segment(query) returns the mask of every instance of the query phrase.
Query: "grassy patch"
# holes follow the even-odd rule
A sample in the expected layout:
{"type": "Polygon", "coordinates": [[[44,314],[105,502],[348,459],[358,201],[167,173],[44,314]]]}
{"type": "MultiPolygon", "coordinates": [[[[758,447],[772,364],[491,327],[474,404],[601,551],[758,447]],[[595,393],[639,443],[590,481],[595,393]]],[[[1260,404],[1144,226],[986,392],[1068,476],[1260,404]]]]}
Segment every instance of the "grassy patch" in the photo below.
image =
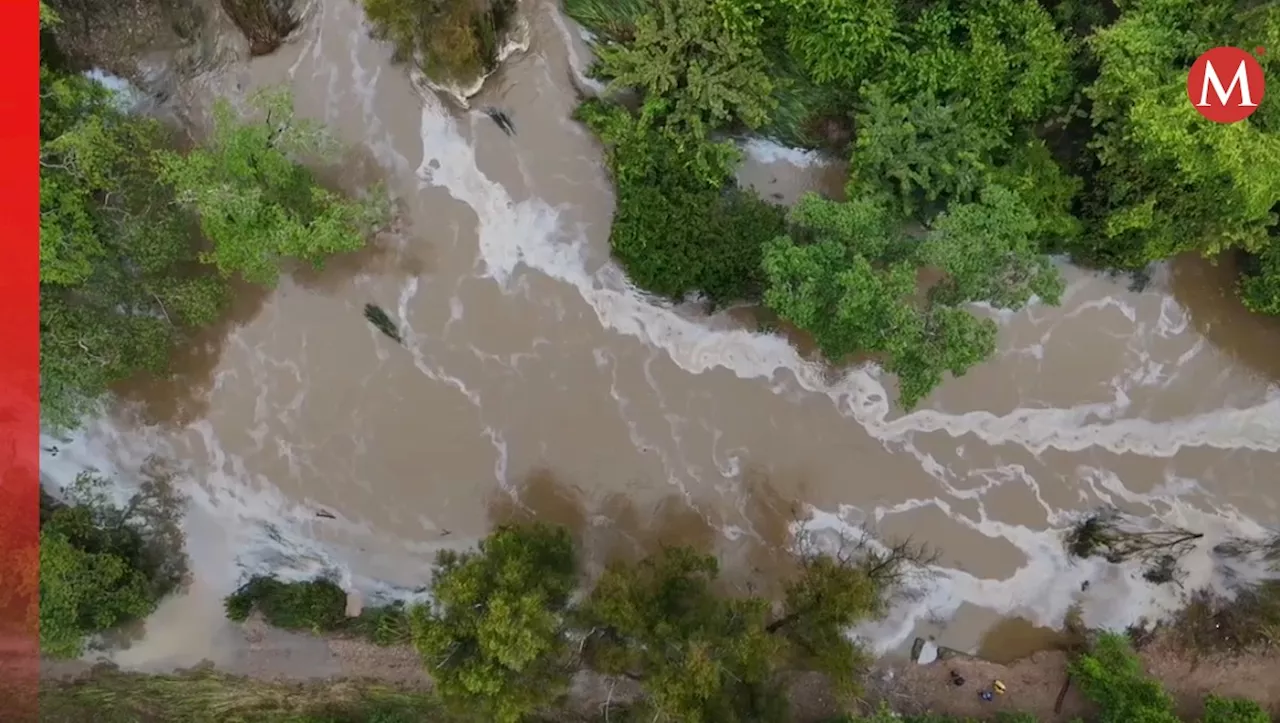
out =
{"type": "Polygon", "coordinates": [[[812,81],[788,55],[778,53],[776,57],[771,57],[771,74],[775,81],[774,97],[778,103],[768,123],[758,130],[758,134],[792,147],[827,150],[842,155],[847,155],[852,137],[853,94],[828,85],[821,85],[812,81]]]}
{"type": "Polygon", "coordinates": [[[454,723],[457,719],[449,717],[427,693],[380,685],[348,681],[299,684],[262,682],[203,670],[164,676],[137,675],[104,668],[73,682],[43,683],[40,690],[41,721],[45,723],[148,723],[166,721],[189,723],[348,723],[454,723]]]}
{"type": "Polygon", "coordinates": [[[640,17],[654,7],[654,0],[565,0],[563,7],[566,14],[602,40],[621,42],[628,42],[633,38],[636,23],[640,17]]]}

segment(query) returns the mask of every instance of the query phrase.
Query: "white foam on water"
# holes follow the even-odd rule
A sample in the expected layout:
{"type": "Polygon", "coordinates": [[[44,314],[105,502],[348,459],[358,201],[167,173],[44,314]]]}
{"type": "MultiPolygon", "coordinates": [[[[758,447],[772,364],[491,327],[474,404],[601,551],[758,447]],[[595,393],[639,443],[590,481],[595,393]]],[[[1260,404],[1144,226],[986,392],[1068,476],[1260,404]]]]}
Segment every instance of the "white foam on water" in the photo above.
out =
{"type": "MultiPolygon", "coordinates": [[[[659,350],[690,375],[723,368],[741,379],[760,379],[781,395],[821,395],[875,439],[908,447],[913,434],[937,431],[956,437],[970,435],[990,445],[1015,444],[1031,451],[1101,449],[1167,458],[1188,446],[1280,452],[1280,393],[1247,408],[1222,410],[1159,423],[1122,417],[1128,400],[1119,386],[1113,402],[1067,408],[1023,408],[1001,415],[980,411],[953,414],[925,408],[891,420],[890,395],[873,365],[850,369],[833,382],[826,367],[804,360],[783,336],[711,325],[637,291],[615,264],[589,260],[586,237],[562,219],[562,211],[536,197],[518,201],[478,169],[474,150],[436,96],[424,94],[420,125],[423,155],[416,172],[423,186],[442,188],[477,213],[479,254],[488,278],[514,293],[521,265],[574,288],[605,328],[659,350]]],[[[348,548],[318,539],[314,510],[301,501],[289,499],[221,447],[209,422],[197,422],[187,431],[199,440],[204,459],[190,460],[201,479],[183,485],[192,503],[189,551],[211,593],[226,594],[249,573],[274,573],[286,579],[305,579],[323,571],[336,571],[345,584],[373,599],[411,594],[387,585],[378,567],[348,548]]],[[[951,518],[989,537],[1007,539],[1026,555],[1026,563],[1005,580],[982,579],[960,570],[939,568],[914,598],[896,607],[890,617],[860,631],[884,651],[903,644],[921,619],[953,613],[965,602],[1026,617],[1036,624],[1059,626],[1069,606],[1080,600],[1088,624],[1116,627],[1171,606],[1170,592],[1133,577],[1131,567],[1068,559],[1057,530],[1036,530],[987,518],[984,510],[978,522],[950,513],[951,518]],[[1091,580],[1088,599],[1081,599],[1080,586],[1091,580]]],[[[46,439],[41,470],[51,483],[67,483],[82,469],[94,468],[115,477],[122,497],[146,455],[154,453],[181,459],[170,440],[154,429],[124,429],[106,420],[94,420],[69,440],[46,439]]],[[[1214,544],[1234,535],[1262,534],[1257,525],[1231,511],[1207,512],[1179,504],[1173,493],[1157,498],[1171,510],[1167,517],[1207,533],[1196,555],[1190,556],[1188,587],[1224,584],[1227,572],[1207,552],[1214,544]]],[[[407,345],[420,372],[448,384],[479,406],[472,389],[434,366],[408,316],[408,302],[418,289],[415,278],[402,287],[398,305],[407,345]]],[[[928,504],[947,511],[946,500],[910,500],[891,507],[866,510],[811,511],[810,529],[855,530],[864,522],[928,504]]],[[[743,151],[760,161],[817,164],[817,156],[766,141],[747,140],[743,151]]],[[[376,535],[365,524],[340,517],[324,525],[354,539],[376,535]]],[[[494,475],[505,482],[507,443],[499,428],[485,427],[498,454],[494,475]]],[[[1133,320],[1134,310],[1121,299],[1108,298],[1079,305],[1072,313],[1111,307],[1133,320]]],[[[396,546],[425,570],[435,546],[399,542],[396,546]]],[[[1175,311],[1161,308],[1160,333],[1172,334],[1186,327],[1186,316],[1175,311]]],[[[722,474],[738,469],[738,450],[726,450],[716,461],[722,474]]],[[[1045,508],[1056,527],[1068,525],[1061,512],[1045,508]]],[[[451,547],[466,547],[474,541],[456,540],[451,547]]],[[[1118,480],[1108,480],[1109,489],[1123,489],[1118,480]]],[[[310,50],[319,54],[319,34],[310,50]]],[[[1007,322],[1012,312],[996,311],[1007,322]]]]}
{"type": "MultiPolygon", "coordinates": [[[[883,442],[904,442],[915,433],[941,431],[953,436],[972,435],[990,444],[1015,444],[1037,453],[1052,448],[1071,451],[1094,448],[1168,458],[1187,446],[1280,451],[1280,400],[1271,399],[1246,409],[1223,410],[1166,422],[1121,418],[1129,399],[1118,385],[1113,402],[1067,408],[1022,408],[1001,416],[983,410],[954,414],[924,409],[890,420],[890,397],[874,367],[853,368],[832,384],[824,367],[804,360],[783,336],[732,329],[714,329],[636,291],[612,262],[593,273],[588,270],[586,239],[570,232],[560,222],[560,210],[535,197],[518,202],[478,169],[474,150],[436,99],[425,97],[421,123],[423,159],[417,173],[425,187],[442,188],[474,210],[478,218],[480,254],[490,278],[507,288],[521,265],[574,287],[605,327],[659,349],[689,374],[699,374],[715,369],[726,369],[740,378],[768,380],[780,392],[796,385],[808,393],[826,395],[841,413],[883,442]]],[[[1155,616],[1175,605],[1169,586],[1159,587],[1131,577],[1132,569],[1101,562],[1068,559],[1058,530],[1035,530],[986,518],[969,524],[987,536],[1007,539],[1026,554],[1028,562],[1006,580],[980,579],[960,570],[938,568],[935,581],[913,604],[900,606],[891,617],[867,629],[881,651],[901,644],[924,617],[951,614],[965,601],[1001,612],[1022,614],[1040,625],[1059,626],[1087,579],[1100,589],[1083,602],[1086,623],[1109,627],[1124,626],[1143,616],[1155,616]]],[[[1194,519],[1194,529],[1207,529],[1187,584],[1224,586],[1222,569],[1209,563],[1208,551],[1218,542],[1239,534],[1262,534],[1258,526],[1235,514],[1212,515],[1180,504],[1178,514],[1194,519]]],[[[747,151],[771,160],[786,157],[803,164],[809,159],[800,152],[789,157],[767,143],[747,143],[747,151]]],[[[813,522],[845,526],[842,516],[815,510],[813,522]]],[[[1120,299],[1106,299],[1091,305],[1112,306],[1131,318],[1134,310],[1120,299]]],[[[1170,318],[1164,330],[1178,325],[1170,318]]]]}
{"type": "Polygon", "coordinates": [[[800,168],[808,168],[829,165],[828,159],[818,152],[788,147],[771,140],[760,138],[749,138],[742,141],[740,145],[746,156],[760,163],[768,164],[773,163],[785,163],[800,168]]]}
{"type": "MultiPolygon", "coordinates": [[[[176,483],[188,502],[184,527],[192,570],[198,570],[202,587],[221,598],[254,574],[274,575],[286,580],[309,580],[321,575],[334,576],[347,589],[359,591],[372,601],[416,597],[410,590],[425,581],[401,579],[387,571],[399,569],[427,570],[439,545],[397,545],[404,553],[395,560],[380,560],[359,554],[353,545],[321,541],[317,526],[322,524],[327,535],[365,542],[378,538],[376,532],[363,522],[345,518],[340,511],[328,510],[336,518],[317,521],[315,506],[287,498],[264,478],[249,471],[241,458],[222,449],[210,423],[202,420],[189,425],[187,432],[197,437],[205,455],[178,448],[175,434],[150,427],[123,424],[108,418],[89,419],[75,434],[41,435],[41,482],[52,491],[70,483],[83,471],[93,471],[113,482],[108,489],[116,504],[124,504],[137,488],[138,472],[149,455],[158,455],[179,465],[176,483]]],[[[450,547],[466,547],[475,541],[458,540],[450,547]]]]}

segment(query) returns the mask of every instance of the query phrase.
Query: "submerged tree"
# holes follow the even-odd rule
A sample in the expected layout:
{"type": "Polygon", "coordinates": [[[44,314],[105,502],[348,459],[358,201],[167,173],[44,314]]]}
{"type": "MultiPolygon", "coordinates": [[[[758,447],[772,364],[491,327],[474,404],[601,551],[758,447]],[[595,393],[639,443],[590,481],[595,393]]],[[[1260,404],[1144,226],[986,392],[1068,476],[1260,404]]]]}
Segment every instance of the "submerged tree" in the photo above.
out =
{"type": "Polygon", "coordinates": [[[1055,303],[1063,283],[1031,237],[1038,229],[1035,217],[1015,193],[994,184],[984,189],[976,203],[952,202],[918,243],[906,238],[899,217],[889,210],[887,196],[869,192],[839,203],[808,194],[790,211],[791,233],[772,240],[764,249],[765,303],[785,319],[811,333],[825,357],[837,364],[853,353],[880,355],[888,371],[899,376],[899,402],[908,410],[940,383],[946,371],[957,377],[994,352],[996,328],[992,320],[974,316],[959,305],[979,301],[1019,309],[1035,293],[1055,303]],[[918,271],[926,266],[945,272],[922,303],[917,287],[918,271]]]}
{"type": "Polygon", "coordinates": [[[415,62],[431,79],[469,83],[496,66],[501,46],[513,23],[517,7],[515,0],[363,0],[366,16],[373,27],[375,36],[392,42],[397,61],[415,62]]]}
{"type": "Polygon", "coordinates": [[[1065,542],[1068,550],[1073,556],[1081,558],[1100,557],[1112,563],[1120,563],[1132,560],[1141,562],[1145,567],[1144,575],[1150,582],[1161,583],[1174,581],[1180,574],[1178,562],[1205,535],[1177,527],[1150,529],[1127,517],[1115,509],[1107,508],[1086,516],[1067,531],[1065,542]]]}
{"type": "Polygon", "coordinates": [[[200,256],[226,276],[237,274],[254,283],[273,284],[278,278],[280,261],[293,257],[320,266],[329,255],[357,250],[387,217],[386,199],[377,191],[364,201],[352,201],[322,187],[299,161],[304,154],[325,154],[334,144],[320,126],[295,117],[291,98],[285,90],[271,90],[254,95],[253,104],[265,117],[252,123],[239,119],[230,103],[224,100],[215,103],[213,132],[207,144],[184,155],[172,152],[160,153],[162,178],[176,190],[178,201],[193,211],[212,246],[200,256]]]}
{"type": "Polygon", "coordinates": [[[40,380],[42,423],[69,428],[114,384],[140,371],[159,372],[166,368],[170,349],[193,329],[211,322],[221,313],[227,298],[226,282],[202,269],[197,259],[198,231],[191,217],[173,202],[173,194],[163,183],[150,159],[169,141],[159,122],[123,112],[114,93],[88,78],[41,67],[40,380]]]}
{"type": "Polygon", "coordinates": [[[295,0],[222,0],[222,7],[249,40],[251,54],[255,56],[265,55],[275,51],[283,42],[286,37],[298,27],[300,20],[294,10],[295,0]]]}
{"type": "Polygon", "coordinates": [[[180,523],[183,501],[174,488],[174,477],[154,459],[142,470],[142,484],[123,507],[111,503],[106,491],[108,480],[86,472],[65,492],[65,502],[42,496],[40,543],[40,635],[42,652],[57,657],[75,657],[82,653],[88,637],[144,617],[155,609],[159,601],[185,583],[187,568],[180,523]]]}
{"type": "Polygon", "coordinates": [[[564,614],[576,582],[576,561],[573,543],[566,529],[540,524],[500,527],[483,540],[476,552],[441,551],[433,572],[433,602],[408,611],[413,641],[441,696],[450,704],[498,723],[515,723],[528,714],[553,703],[567,689],[568,673],[564,614]]]}

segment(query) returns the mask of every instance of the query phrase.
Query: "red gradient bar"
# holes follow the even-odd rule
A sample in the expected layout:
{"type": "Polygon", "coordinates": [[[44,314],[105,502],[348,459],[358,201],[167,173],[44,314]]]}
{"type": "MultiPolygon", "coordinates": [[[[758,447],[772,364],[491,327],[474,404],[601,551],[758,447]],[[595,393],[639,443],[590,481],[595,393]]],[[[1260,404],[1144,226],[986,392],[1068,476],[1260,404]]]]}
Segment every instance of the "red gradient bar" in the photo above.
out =
{"type": "Polygon", "coordinates": [[[39,10],[38,0],[4,0],[0,17],[0,103],[0,222],[4,228],[3,253],[0,257],[0,718],[6,722],[36,720],[39,665],[38,645],[39,367],[39,10]]]}

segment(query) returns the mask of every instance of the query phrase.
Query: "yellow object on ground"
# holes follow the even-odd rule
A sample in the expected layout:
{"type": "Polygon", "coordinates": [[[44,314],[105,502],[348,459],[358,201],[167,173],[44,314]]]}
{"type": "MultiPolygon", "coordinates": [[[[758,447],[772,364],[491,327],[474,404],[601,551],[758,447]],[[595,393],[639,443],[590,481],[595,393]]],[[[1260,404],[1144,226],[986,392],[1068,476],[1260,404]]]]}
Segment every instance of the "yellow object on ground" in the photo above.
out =
{"type": "Polygon", "coordinates": [[[1004,694],[1006,691],[1006,687],[1004,683],[998,680],[994,682],[993,687],[994,691],[998,694],[1004,694]]]}

